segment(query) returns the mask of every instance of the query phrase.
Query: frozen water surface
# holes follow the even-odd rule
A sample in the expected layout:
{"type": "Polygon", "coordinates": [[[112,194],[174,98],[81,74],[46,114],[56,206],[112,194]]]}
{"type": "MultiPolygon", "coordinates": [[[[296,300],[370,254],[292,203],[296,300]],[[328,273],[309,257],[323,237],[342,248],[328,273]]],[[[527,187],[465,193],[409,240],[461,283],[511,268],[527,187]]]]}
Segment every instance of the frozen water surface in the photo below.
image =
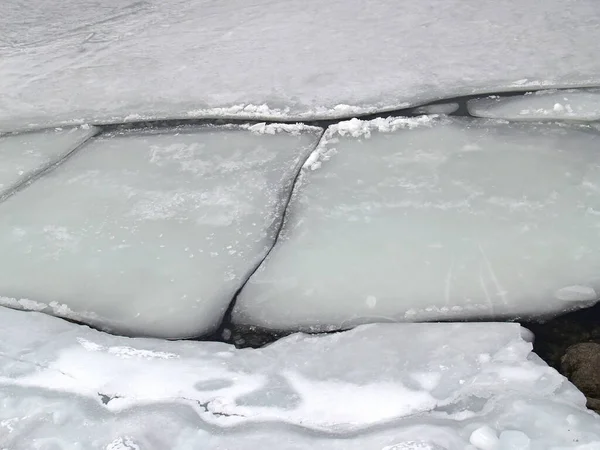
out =
{"type": "Polygon", "coordinates": [[[522,96],[506,97],[492,96],[468,101],[469,112],[474,116],[512,120],[562,120],[591,121],[600,120],[600,89],[578,90],[569,89],[565,90],[545,90],[526,94],[522,96]]]}
{"type": "Polygon", "coordinates": [[[449,96],[535,87],[588,86],[600,84],[600,62],[597,44],[600,40],[600,9],[596,0],[425,0],[328,1],[232,0],[228,2],[175,0],[105,0],[66,0],[49,2],[16,0],[2,0],[0,12],[0,130],[67,123],[76,120],[98,122],[180,117],[327,118],[405,107],[449,96]]]}
{"type": "Polygon", "coordinates": [[[322,129],[301,126],[259,124],[251,127],[193,127],[167,131],[125,132],[103,135],[84,147],[60,166],[0,205],[0,304],[18,308],[38,310],[81,321],[116,332],[175,338],[207,333],[216,327],[234,294],[271,246],[295,177],[301,165],[316,145],[322,129]]]}
{"type": "Polygon", "coordinates": [[[21,450],[36,448],[121,450],[126,449],[150,450],[253,449],[269,446],[279,449],[424,450],[505,449],[527,439],[532,450],[593,449],[600,445],[600,418],[585,409],[585,397],[567,381],[533,354],[525,331],[517,324],[501,323],[455,324],[383,324],[363,326],[348,332],[324,336],[292,335],[262,349],[237,350],[227,344],[211,342],[173,342],[151,339],[116,337],[59,320],[51,316],[0,308],[0,447],[21,450]]]}
{"type": "Polygon", "coordinates": [[[276,246],[239,295],[233,317],[236,322],[278,329],[341,329],[365,322],[539,317],[591,305],[598,300],[600,292],[600,135],[597,129],[584,125],[565,125],[422,116],[414,119],[390,118],[366,122],[355,119],[332,126],[304,168],[288,210],[286,222],[276,246]]]}
{"type": "Polygon", "coordinates": [[[96,128],[88,127],[79,128],[61,129],[27,133],[0,135],[0,198],[9,194],[18,186],[36,175],[71,152],[97,132],[96,128]]]}

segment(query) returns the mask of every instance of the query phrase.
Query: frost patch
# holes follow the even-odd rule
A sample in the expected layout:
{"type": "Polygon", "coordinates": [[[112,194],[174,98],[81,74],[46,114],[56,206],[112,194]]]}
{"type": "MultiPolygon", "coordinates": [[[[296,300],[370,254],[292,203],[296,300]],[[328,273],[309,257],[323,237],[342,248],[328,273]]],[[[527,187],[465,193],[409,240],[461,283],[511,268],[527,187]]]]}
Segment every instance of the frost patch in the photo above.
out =
{"type": "Polygon", "coordinates": [[[369,121],[365,121],[354,118],[348,121],[344,121],[331,126],[328,130],[332,136],[338,134],[341,136],[350,136],[354,138],[362,138],[360,137],[370,138],[372,131],[385,132],[393,132],[402,129],[413,129],[422,126],[431,126],[438,115],[424,115],[415,118],[403,117],[396,117],[376,118],[369,121]]]}
{"type": "Polygon", "coordinates": [[[287,115],[289,112],[289,108],[279,109],[275,108],[271,108],[266,104],[259,105],[247,104],[238,104],[228,107],[204,109],[199,109],[188,111],[186,115],[191,118],[202,118],[213,115],[216,116],[254,117],[258,116],[266,118],[269,117],[279,117],[287,115]]]}
{"type": "Polygon", "coordinates": [[[85,320],[89,322],[96,322],[100,320],[100,316],[91,312],[75,312],[66,305],[55,301],[48,303],[41,302],[28,299],[22,299],[0,296],[0,306],[3,306],[19,310],[42,312],[58,316],[63,318],[77,321],[81,321],[85,320]]]}
{"type": "Polygon", "coordinates": [[[318,146],[304,164],[303,169],[315,170],[321,167],[322,162],[327,160],[338,151],[330,145],[337,143],[336,139],[336,135],[343,137],[349,136],[355,138],[370,138],[373,131],[387,133],[396,131],[402,129],[413,129],[424,126],[431,127],[439,116],[437,115],[424,115],[415,118],[409,117],[394,117],[378,118],[367,121],[355,118],[332,125],[326,130],[318,146]]]}
{"type": "Polygon", "coordinates": [[[243,124],[240,128],[248,130],[255,134],[264,135],[264,134],[273,135],[283,132],[289,133],[293,135],[298,135],[303,132],[309,131],[310,132],[317,132],[321,131],[321,128],[310,126],[303,123],[290,124],[276,123],[272,123],[268,124],[264,122],[253,125],[243,124]]]}
{"type": "Polygon", "coordinates": [[[123,438],[118,438],[113,441],[106,446],[105,450],[138,450],[142,449],[129,437],[125,437],[123,438]]]}
{"type": "Polygon", "coordinates": [[[116,346],[106,347],[82,338],[78,338],[76,339],[85,350],[97,352],[105,352],[109,354],[114,355],[122,359],[140,358],[147,359],[169,359],[178,358],[179,356],[173,353],[137,349],[127,346],[116,346]]]}
{"type": "MultiPolygon", "coordinates": [[[[395,102],[397,103],[357,106],[359,105],[339,104],[330,106],[316,106],[305,111],[292,111],[291,107],[279,108],[272,107],[265,103],[260,105],[248,104],[239,104],[226,107],[203,108],[186,111],[185,115],[189,118],[225,118],[229,117],[238,119],[243,118],[263,120],[281,120],[287,118],[293,118],[299,120],[329,119],[368,114],[384,111],[396,110],[406,108],[411,106],[412,102],[395,102]]],[[[149,119],[149,117],[136,114],[132,114],[127,118],[132,117],[136,120],[145,119],[149,119]]]]}
{"type": "Polygon", "coordinates": [[[41,311],[47,308],[49,305],[28,299],[20,299],[5,297],[0,297],[0,305],[16,309],[34,311],[41,311]]]}

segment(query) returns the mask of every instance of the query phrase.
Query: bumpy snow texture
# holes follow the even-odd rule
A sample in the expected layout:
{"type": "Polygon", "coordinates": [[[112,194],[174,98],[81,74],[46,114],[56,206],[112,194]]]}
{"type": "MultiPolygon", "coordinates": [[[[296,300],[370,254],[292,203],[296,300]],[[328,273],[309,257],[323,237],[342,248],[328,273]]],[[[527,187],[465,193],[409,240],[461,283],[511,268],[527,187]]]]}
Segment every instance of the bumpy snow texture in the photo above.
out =
{"type": "Polygon", "coordinates": [[[263,349],[237,350],[224,343],[183,341],[173,342],[152,339],[116,337],[45,315],[0,308],[0,447],[15,450],[50,448],[65,450],[141,450],[252,449],[270,447],[280,449],[423,450],[600,449],[600,418],[585,409],[585,398],[570,383],[531,352],[530,334],[517,324],[383,324],[362,326],[346,333],[323,336],[291,335],[263,349]]]}

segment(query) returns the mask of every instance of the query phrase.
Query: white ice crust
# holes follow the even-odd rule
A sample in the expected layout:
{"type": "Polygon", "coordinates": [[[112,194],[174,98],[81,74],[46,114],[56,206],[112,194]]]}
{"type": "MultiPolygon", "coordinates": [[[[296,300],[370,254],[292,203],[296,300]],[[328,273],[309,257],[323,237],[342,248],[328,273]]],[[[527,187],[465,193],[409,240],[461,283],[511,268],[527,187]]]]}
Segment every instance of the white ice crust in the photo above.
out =
{"type": "Polygon", "coordinates": [[[591,126],[530,123],[424,116],[415,118],[381,118],[368,122],[355,119],[330,126],[319,146],[306,163],[287,212],[284,228],[272,252],[242,290],[232,317],[239,323],[286,330],[322,330],[341,329],[367,322],[543,317],[591,305],[600,298],[600,170],[599,131],[591,126]]]}
{"type": "Polygon", "coordinates": [[[212,342],[174,342],[152,339],[117,337],[72,324],[47,315],[0,308],[0,448],[19,450],[42,448],[93,450],[139,450],[254,449],[268,445],[278,449],[494,450],[510,450],[515,443],[529,442],[529,450],[592,449],[600,447],[600,418],[586,409],[584,395],[534,354],[519,325],[507,323],[437,324],[383,324],[362,326],[345,333],[322,336],[292,335],[262,349],[237,350],[227,344],[212,342]]]}
{"type": "Polygon", "coordinates": [[[305,119],[343,117],[422,104],[429,101],[458,95],[532,88],[578,87],[600,85],[600,62],[597,44],[600,40],[600,10],[596,0],[419,0],[331,0],[327,1],[231,0],[225,2],[177,0],[80,0],[42,1],[2,0],[0,7],[0,131],[83,122],[102,123],[160,118],[225,117],[275,119],[305,119]]]}
{"type": "Polygon", "coordinates": [[[235,293],[271,247],[298,170],[317,143],[322,129],[303,126],[258,124],[252,126],[194,127],[157,131],[129,131],[106,134],[89,143],[58,167],[0,205],[0,304],[21,309],[43,311],[123,334],[175,338],[207,334],[217,326],[235,293]]]}

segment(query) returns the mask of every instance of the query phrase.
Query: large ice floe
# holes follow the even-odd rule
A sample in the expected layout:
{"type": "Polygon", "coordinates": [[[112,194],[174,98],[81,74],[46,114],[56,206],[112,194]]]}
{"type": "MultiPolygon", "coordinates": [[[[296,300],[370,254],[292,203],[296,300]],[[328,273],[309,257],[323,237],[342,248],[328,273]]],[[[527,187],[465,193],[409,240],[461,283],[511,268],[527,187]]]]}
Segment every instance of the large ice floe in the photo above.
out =
{"type": "Polygon", "coordinates": [[[117,337],[42,314],[0,308],[0,447],[12,450],[48,449],[65,450],[139,450],[254,449],[270,447],[280,450],[304,449],[407,450],[562,450],[567,449],[594,450],[600,448],[600,417],[585,409],[585,397],[565,379],[531,352],[530,333],[513,323],[434,324],[371,324],[338,334],[315,336],[294,334],[262,349],[238,350],[224,343],[117,337]]]}
{"type": "Polygon", "coordinates": [[[355,119],[332,126],[304,167],[289,205],[284,227],[272,252],[242,290],[232,317],[238,323],[277,329],[327,330],[348,328],[363,322],[442,320],[539,318],[591,305],[600,298],[600,131],[592,126],[536,123],[513,123],[493,120],[423,116],[416,118],[381,118],[368,122],[355,119]]]}
{"type": "Polygon", "coordinates": [[[566,89],[564,90],[545,90],[527,93],[523,95],[504,97],[495,95],[471,100],[467,103],[469,111],[473,116],[511,120],[559,120],[582,121],[600,121],[600,89],[592,89],[582,90],[566,89]]]}
{"type": "Polygon", "coordinates": [[[10,130],[83,121],[100,123],[138,120],[148,118],[226,117],[307,119],[341,117],[411,106],[445,97],[483,92],[599,85],[600,9],[596,0],[370,0],[287,1],[275,0],[230,0],[222,3],[211,0],[102,0],[65,0],[48,2],[15,0],[3,0],[0,5],[0,130],[10,130]]]}
{"type": "MultiPolygon", "coordinates": [[[[118,333],[176,338],[205,334],[217,327],[232,298],[272,245],[296,176],[302,164],[315,147],[322,132],[320,128],[297,125],[257,125],[250,126],[188,127],[167,130],[125,131],[106,133],[87,144],[59,166],[0,204],[0,304],[22,309],[37,310],[80,321],[118,333]]],[[[9,137],[22,146],[13,153],[28,151],[23,138],[9,137]]]]}

